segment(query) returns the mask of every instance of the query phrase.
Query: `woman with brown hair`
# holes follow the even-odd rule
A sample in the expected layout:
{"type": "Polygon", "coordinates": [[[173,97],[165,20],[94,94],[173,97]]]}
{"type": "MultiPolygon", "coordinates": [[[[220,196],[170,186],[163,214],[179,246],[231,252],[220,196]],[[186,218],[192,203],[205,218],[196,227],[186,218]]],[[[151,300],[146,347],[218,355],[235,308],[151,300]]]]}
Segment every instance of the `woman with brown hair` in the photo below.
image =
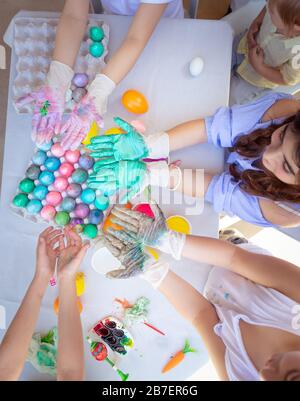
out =
{"type": "MultiPolygon", "coordinates": [[[[281,226],[290,227],[300,225],[300,103],[288,95],[272,92],[252,103],[219,108],[213,116],[183,123],[170,130],[146,137],[131,129],[131,135],[109,136],[105,138],[105,145],[100,141],[91,146],[99,157],[107,157],[98,164],[97,170],[90,178],[90,185],[100,189],[107,184],[107,176],[112,177],[117,170],[115,166],[123,159],[122,166],[128,171],[125,189],[138,184],[141,190],[149,183],[170,187],[190,196],[203,198],[212,203],[216,211],[238,216],[245,221],[262,226],[281,226]],[[230,154],[227,160],[228,170],[217,175],[204,172],[204,179],[200,183],[195,170],[187,178],[178,167],[168,166],[166,162],[154,163],[155,167],[148,163],[142,180],[132,180],[132,171],[138,171],[137,167],[131,168],[132,163],[143,164],[141,155],[137,147],[129,146],[129,142],[137,144],[142,142],[148,158],[156,159],[169,156],[169,152],[185,147],[208,142],[216,146],[229,149],[230,154]],[[110,153],[106,147],[110,146],[110,153]]],[[[115,179],[121,189],[120,180],[115,179]]]]}

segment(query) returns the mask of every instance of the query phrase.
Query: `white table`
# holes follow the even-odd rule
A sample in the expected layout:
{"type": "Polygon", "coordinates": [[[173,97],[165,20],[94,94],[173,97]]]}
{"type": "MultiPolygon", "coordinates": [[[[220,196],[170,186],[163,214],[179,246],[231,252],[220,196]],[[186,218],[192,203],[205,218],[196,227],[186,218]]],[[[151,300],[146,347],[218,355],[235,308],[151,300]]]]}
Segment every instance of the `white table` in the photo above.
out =
{"type": "MultiPolygon", "coordinates": [[[[109,107],[110,113],[106,114],[105,122],[107,127],[111,126],[112,117],[118,115],[130,121],[133,117],[128,114],[120,104],[120,98],[125,89],[134,88],[144,93],[150,104],[149,112],[142,118],[149,130],[166,129],[184,121],[212,114],[217,107],[227,104],[228,100],[231,56],[232,34],[228,24],[217,21],[181,20],[162,20],[138,62],[111,97],[109,107]],[[204,58],[205,64],[204,72],[197,78],[192,78],[188,72],[189,61],[199,55],[204,58]]],[[[131,330],[134,335],[136,346],[121,362],[120,367],[124,372],[130,372],[130,380],[182,380],[187,378],[202,366],[207,360],[207,354],[197,332],[181,318],[160,293],[156,292],[139,278],[128,281],[110,281],[99,275],[91,268],[87,257],[82,270],[86,273],[86,291],[82,298],[84,308],[82,319],[85,332],[99,319],[114,311],[113,299],[125,297],[131,301],[142,295],[151,299],[150,321],[168,335],[163,337],[141,324],[131,330]],[[172,353],[180,349],[187,337],[199,353],[189,355],[182,364],[166,375],[161,375],[161,369],[172,353]]],[[[16,216],[10,209],[10,202],[15,193],[18,182],[23,175],[33,150],[33,144],[30,138],[31,117],[27,115],[17,115],[11,101],[16,58],[13,50],[10,77],[0,216],[0,251],[1,257],[0,304],[6,308],[8,326],[34,273],[34,255],[37,235],[44,227],[16,216]]],[[[206,144],[172,154],[172,160],[181,158],[185,167],[205,167],[208,171],[217,172],[223,170],[223,151],[206,144]]],[[[184,260],[172,263],[173,269],[193,284],[197,289],[202,290],[210,267],[184,260]]],[[[193,234],[216,237],[218,230],[218,216],[209,205],[205,205],[203,213],[189,218],[193,228],[193,234]]],[[[93,17],[107,21],[111,28],[110,37],[110,56],[118,48],[132,20],[128,17],[98,15],[93,17]]],[[[118,380],[116,374],[104,363],[97,363],[91,356],[86,342],[86,378],[90,380],[118,380]]],[[[47,330],[56,324],[56,317],[51,307],[57,294],[57,288],[49,288],[44,298],[36,331],[47,330]]],[[[26,363],[22,376],[23,380],[41,380],[46,378],[26,363]]],[[[171,204],[163,207],[167,215],[184,213],[184,208],[179,205],[171,204]]],[[[16,16],[33,16],[52,17],[59,14],[39,12],[22,12],[16,16]]],[[[12,45],[13,20],[4,39],[12,45]]],[[[4,330],[0,330],[0,336],[4,336],[4,330]]]]}

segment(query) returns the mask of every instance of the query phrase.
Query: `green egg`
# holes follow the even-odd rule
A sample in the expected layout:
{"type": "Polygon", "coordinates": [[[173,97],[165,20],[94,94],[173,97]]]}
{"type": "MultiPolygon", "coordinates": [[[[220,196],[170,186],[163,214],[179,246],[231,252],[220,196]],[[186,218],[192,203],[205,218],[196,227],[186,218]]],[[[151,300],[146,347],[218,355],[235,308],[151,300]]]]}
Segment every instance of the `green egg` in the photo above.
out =
{"type": "Polygon", "coordinates": [[[19,189],[23,192],[27,194],[31,193],[34,190],[35,186],[34,182],[30,179],[28,178],[26,178],[22,180],[19,185],[19,189]]]}
{"type": "Polygon", "coordinates": [[[29,201],[28,196],[24,193],[20,193],[16,195],[13,200],[13,204],[17,207],[26,207],[29,201]]]}
{"type": "Polygon", "coordinates": [[[84,226],[83,230],[83,234],[87,237],[93,239],[97,236],[98,232],[97,226],[92,224],[88,224],[84,226]]]}
{"type": "Polygon", "coordinates": [[[56,214],[55,219],[56,224],[61,225],[59,226],[64,226],[68,224],[70,220],[70,217],[68,213],[63,211],[61,211],[56,214]]]}
{"type": "Polygon", "coordinates": [[[97,58],[101,57],[104,52],[104,47],[101,42],[95,42],[91,44],[89,48],[90,53],[93,57],[97,58]]]}
{"type": "Polygon", "coordinates": [[[104,37],[104,32],[102,28],[103,27],[94,26],[92,27],[91,27],[89,31],[89,35],[92,40],[96,42],[100,42],[104,37]]]}

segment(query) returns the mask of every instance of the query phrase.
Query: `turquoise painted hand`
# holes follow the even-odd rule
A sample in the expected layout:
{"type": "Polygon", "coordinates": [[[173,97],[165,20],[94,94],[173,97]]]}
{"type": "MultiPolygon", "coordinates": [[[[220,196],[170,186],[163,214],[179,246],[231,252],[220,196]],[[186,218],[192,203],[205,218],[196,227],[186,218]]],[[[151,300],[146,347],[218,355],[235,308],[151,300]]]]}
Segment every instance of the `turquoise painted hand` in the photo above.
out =
{"type": "Polygon", "coordinates": [[[118,117],[114,118],[114,120],[119,127],[127,133],[122,134],[104,135],[95,137],[91,139],[91,144],[86,146],[91,152],[91,156],[95,158],[102,158],[98,165],[104,165],[108,162],[112,162],[124,160],[137,160],[145,158],[149,155],[149,152],[146,144],[141,134],[130,124],[118,117]]]}

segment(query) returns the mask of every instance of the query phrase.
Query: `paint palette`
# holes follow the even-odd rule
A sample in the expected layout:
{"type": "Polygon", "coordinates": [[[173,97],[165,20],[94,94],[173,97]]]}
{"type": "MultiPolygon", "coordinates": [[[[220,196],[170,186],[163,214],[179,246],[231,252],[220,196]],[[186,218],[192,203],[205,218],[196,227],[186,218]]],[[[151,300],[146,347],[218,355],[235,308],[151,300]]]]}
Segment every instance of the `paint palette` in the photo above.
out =
{"type": "Polygon", "coordinates": [[[88,339],[95,341],[102,341],[106,343],[113,351],[121,355],[126,355],[129,350],[133,348],[134,344],[133,338],[131,334],[127,331],[123,323],[116,318],[111,316],[108,316],[103,319],[98,321],[89,332],[88,339]]]}

